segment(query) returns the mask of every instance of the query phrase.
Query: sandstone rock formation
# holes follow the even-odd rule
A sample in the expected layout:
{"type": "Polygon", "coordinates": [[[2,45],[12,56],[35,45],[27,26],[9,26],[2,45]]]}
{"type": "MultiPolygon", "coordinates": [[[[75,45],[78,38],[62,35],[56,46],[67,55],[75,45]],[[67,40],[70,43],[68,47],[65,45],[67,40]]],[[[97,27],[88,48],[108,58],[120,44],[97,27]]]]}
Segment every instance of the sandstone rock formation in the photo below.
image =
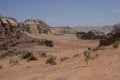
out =
{"type": "Polygon", "coordinates": [[[50,27],[50,26],[46,24],[46,23],[41,20],[37,19],[26,19],[28,20],[23,21],[25,22],[19,23],[19,26],[23,32],[25,32],[36,35],[43,34],[51,34],[50,27]]]}
{"type": "Polygon", "coordinates": [[[19,30],[17,28],[17,21],[16,23],[15,19],[5,17],[1,16],[3,17],[0,17],[0,50],[3,49],[8,49],[6,48],[10,47],[11,43],[12,43],[17,39],[20,37],[19,32],[19,30]]]}
{"type": "Polygon", "coordinates": [[[38,39],[32,38],[21,32],[20,27],[18,29],[18,24],[16,20],[14,18],[10,18],[1,16],[0,19],[0,51],[2,55],[2,51],[4,52],[5,50],[5,52],[10,50],[14,50],[23,48],[28,47],[35,45],[45,45],[49,47],[53,47],[53,42],[50,40],[42,39],[38,39]]]}
{"type": "Polygon", "coordinates": [[[51,27],[51,31],[53,35],[57,35],[68,34],[75,34],[77,32],[68,26],[62,26],[60,27],[51,27]]]}
{"type": "Polygon", "coordinates": [[[55,27],[51,27],[41,20],[37,19],[28,19],[26,20],[25,21],[18,24],[19,28],[21,28],[21,29],[22,32],[26,32],[30,34],[36,35],[47,34],[59,35],[64,34],[74,34],[77,32],[71,28],[67,26],[55,27]]]}

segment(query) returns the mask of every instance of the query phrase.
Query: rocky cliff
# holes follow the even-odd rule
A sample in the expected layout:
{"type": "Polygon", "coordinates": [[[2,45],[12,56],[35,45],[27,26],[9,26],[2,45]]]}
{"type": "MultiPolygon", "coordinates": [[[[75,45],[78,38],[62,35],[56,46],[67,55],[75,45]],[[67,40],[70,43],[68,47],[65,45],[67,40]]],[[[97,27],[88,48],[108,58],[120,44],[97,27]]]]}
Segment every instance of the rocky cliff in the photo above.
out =
{"type": "MultiPolygon", "coordinates": [[[[53,47],[53,42],[50,40],[42,39],[38,39],[32,38],[23,33],[22,33],[20,25],[19,27],[17,21],[13,18],[3,17],[5,16],[0,16],[0,54],[7,53],[7,52],[12,50],[16,50],[20,49],[21,50],[23,48],[29,47],[35,45],[45,45],[49,47],[53,47]]],[[[26,22],[27,24],[27,21],[26,22]]]]}
{"type": "Polygon", "coordinates": [[[25,32],[36,35],[43,34],[51,34],[50,26],[46,24],[46,23],[41,20],[37,19],[28,19],[23,22],[19,23],[19,26],[23,32],[25,32]]]}

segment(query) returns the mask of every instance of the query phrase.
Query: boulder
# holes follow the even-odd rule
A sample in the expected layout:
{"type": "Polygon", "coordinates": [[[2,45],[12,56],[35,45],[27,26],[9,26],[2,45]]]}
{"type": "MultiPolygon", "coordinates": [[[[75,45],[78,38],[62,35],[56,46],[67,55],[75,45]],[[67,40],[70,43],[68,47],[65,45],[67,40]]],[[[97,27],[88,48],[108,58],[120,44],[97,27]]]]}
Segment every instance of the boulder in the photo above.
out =
{"type": "Polygon", "coordinates": [[[24,54],[22,58],[25,59],[27,59],[27,61],[37,60],[37,56],[35,56],[32,52],[28,52],[24,54]]]}

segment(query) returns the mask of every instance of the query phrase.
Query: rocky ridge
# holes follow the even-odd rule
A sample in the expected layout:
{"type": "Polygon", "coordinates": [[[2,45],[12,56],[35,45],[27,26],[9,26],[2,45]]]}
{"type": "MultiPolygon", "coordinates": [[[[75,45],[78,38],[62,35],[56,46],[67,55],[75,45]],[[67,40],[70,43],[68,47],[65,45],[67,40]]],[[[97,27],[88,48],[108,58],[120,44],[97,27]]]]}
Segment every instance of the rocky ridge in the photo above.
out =
{"type": "Polygon", "coordinates": [[[20,27],[22,32],[26,32],[30,34],[37,35],[45,34],[48,35],[50,34],[55,35],[59,35],[63,34],[61,35],[66,34],[74,34],[77,32],[68,26],[54,27],[52,27],[48,25],[43,21],[38,19],[28,19],[23,22],[19,23],[19,27],[20,27]]]}

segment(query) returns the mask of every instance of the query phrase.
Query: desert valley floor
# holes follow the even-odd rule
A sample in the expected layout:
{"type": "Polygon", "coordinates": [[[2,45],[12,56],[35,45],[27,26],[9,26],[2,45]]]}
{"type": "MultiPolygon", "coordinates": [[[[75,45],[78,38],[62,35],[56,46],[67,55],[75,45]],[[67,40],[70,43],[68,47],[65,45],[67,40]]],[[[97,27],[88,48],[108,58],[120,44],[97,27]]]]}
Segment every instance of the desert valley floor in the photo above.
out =
{"type": "Polygon", "coordinates": [[[57,64],[55,65],[46,64],[46,58],[44,58],[42,57],[35,61],[26,62],[26,60],[23,60],[19,59],[19,63],[18,64],[11,67],[9,63],[9,59],[11,58],[7,58],[0,60],[0,64],[4,65],[2,69],[0,69],[0,80],[120,80],[120,48],[116,49],[113,50],[111,46],[104,47],[104,49],[92,52],[91,54],[93,55],[98,54],[98,58],[97,56],[94,60],[89,60],[89,64],[87,67],[84,58],[83,51],[87,50],[89,48],[94,48],[98,46],[99,45],[99,41],[97,40],[83,40],[77,39],[75,35],[68,34],[68,35],[51,36],[46,35],[34,36],[32,34],[32,37],[42,39],[49,39],[53,41],[54,43],[54,47],[38,46],[33,46],[30,48],[25,48],[24,50],[35,52],[40,51],[46,51],[47,53],[47,55],[52,55],[56,57],[56,60],[57,64]],[[62,57],[66,57],[69,58],[64,61],[60,61],[62,57]],[[78,56],[74,57],[72,57],[76,54],[78,54],[78,56]]]}

